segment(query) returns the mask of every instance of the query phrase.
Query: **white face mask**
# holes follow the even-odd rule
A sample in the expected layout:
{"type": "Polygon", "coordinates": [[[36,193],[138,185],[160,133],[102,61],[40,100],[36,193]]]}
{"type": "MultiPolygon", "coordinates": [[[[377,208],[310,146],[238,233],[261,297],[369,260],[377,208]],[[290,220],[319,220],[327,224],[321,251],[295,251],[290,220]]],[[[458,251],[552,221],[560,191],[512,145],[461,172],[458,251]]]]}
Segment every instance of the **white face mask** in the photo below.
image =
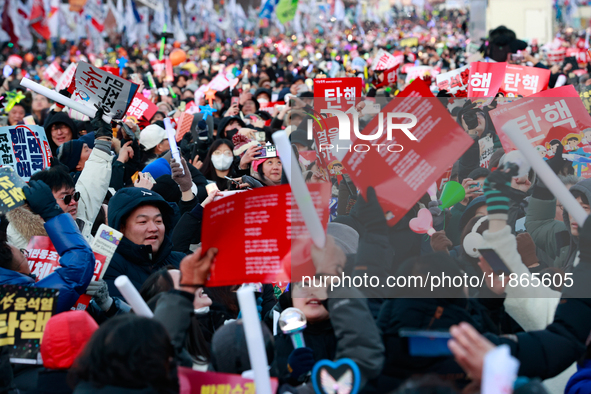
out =
{"type": "Polygon", "coordinates": [[[264,104],[270,102],[265,98],[260,98],[256,100],[259,102],[257,103],[264,104]]]}
{"type": "Polygon", "coordinates": [[[229,169],[233,161],[233,157],[232,156],[220,155],[212,155],[211,158],[212,163],[216,169],[220,171],[224,171],[229,169]]]}

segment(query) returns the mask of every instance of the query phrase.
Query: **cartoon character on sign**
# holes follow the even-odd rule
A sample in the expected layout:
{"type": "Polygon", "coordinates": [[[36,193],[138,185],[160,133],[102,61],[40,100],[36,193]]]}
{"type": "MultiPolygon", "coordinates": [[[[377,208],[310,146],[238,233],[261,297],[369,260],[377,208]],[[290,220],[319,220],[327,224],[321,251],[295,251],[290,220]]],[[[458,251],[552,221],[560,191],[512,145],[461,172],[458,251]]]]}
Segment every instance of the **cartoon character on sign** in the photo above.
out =
{"type": "Polygon", "coordinates": [[[549,143],[546,143],[546,145],[547,153],[546,151],[547,156],[553,157],[556,153],[558,146],[562,145],[561,144],[560,140],[556,139],[552,139],[549,143]]]}
{"type": "Polygon", "coordinates": [[[581,144],[587,146],[591,146],[591,128],[586,128],[588,129],[584,129],[582,132],[584,138],[581,140],[581,144]]]}
{"type": "Polygon", "coordinates": [[[543,159],[548,159],[546,158],[547,150],[544,146],[540,145],[539,145],[535,147],[536,150],[540,155],[543,159]]]}
{"type": "Polygon", "coordinates": [[[565,147],[565,151],[573,152],[578,150],[579,149],[578,145],[581,141],[581,137],[580,134],[574,133],[569,133],[562,139],[562,143],[565,147]]]}
{"type": "Polygon", "coordinates": [[[343,166],[338,160],[335,160],[328,165],[328,169],[329,169],[331,175],[340,175],[342,174],[343,166]]]}

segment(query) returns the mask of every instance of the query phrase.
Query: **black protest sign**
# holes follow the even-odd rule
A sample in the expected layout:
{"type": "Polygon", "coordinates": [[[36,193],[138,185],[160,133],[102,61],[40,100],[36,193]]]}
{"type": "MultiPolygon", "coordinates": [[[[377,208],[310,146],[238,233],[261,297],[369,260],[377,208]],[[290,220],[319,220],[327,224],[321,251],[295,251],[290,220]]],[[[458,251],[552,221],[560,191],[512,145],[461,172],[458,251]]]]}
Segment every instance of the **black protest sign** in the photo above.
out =
{"type": "Polygon", "coordinates": [[[44,330],[48,321],[55,313],[57,305],[57,298],[59,293],[57,289],[40,288],[31,286],[11,285],[2,285],[0,289],[0,346],[8,346],[10,350],[10,359],[12,363],[35,364],[41,364],[39,352],[44,330]]]}

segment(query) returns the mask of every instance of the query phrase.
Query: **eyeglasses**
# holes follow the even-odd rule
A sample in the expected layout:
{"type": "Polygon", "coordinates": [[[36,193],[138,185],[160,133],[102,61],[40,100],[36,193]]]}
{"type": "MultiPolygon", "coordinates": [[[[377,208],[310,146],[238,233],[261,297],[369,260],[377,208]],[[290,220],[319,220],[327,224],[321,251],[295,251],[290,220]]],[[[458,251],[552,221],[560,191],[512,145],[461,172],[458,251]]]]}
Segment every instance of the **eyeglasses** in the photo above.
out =
{"type": "Polygon", "coordinates": [[[64,130],[69,130],[69,126],[65,125],[66,124],[63,124],[59,125],[52,125],[51,129],[52,133],[53,131],[64,130]]]}
{"type": "Polygon", "coordinates": [[[60,199],[63,200],[65,205],[69,205],[73,198],[75,202],[78,202],[80,198],[80,192],[76,192],[73,194],[69,194],[60,199]]]}
{"type": "Polygon", "coordinates": [[[24,249],[20,249],[20,252],[27,258],[29,257],[29,253],[28,250],[24,249]]]}
{"type": "Polygon", "coordinates": [[[223,154],[223,155],[231,157],[233,156],[233,152],[228,150],[223,152],[219,151],[215,151],[211,154],[214,156],[218,156],[223,154]]]}

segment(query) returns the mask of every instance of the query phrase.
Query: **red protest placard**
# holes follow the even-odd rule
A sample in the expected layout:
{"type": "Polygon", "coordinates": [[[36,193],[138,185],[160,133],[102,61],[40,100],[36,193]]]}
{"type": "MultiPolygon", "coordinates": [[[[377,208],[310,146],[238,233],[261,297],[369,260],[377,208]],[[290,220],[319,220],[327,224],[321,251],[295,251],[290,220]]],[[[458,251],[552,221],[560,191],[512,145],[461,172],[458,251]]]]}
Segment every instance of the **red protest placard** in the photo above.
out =
{"type": "Polygon", "coordinates": [[[397,81],[397,73],[399,66],[400,65],[396,65],[395,67],[384,71],[381,78],[382,78],[380,83],[376,85],[375,86],[376,89],[381,87],[388,86],[395,84],[397,81]]]}
{"type": "Polygon", "coordinates": [[[316,122],[313,123],[313,135],[319,158],[323,167],[327,169],[331,175],[339,175],[344,172],[341,167],[338,174],[331,170],[335,164],[341,164],[340,160],[333,154],[333,149],[327,148],[334,143],[335,138],[338,138],[339,130],[339,122],[337,117],[333,116],[320,121],[320,123],[316,122]]]}
{"type": "Polygon", "coordinates": [[[550,70],[540,68],[506,64],[504,79],[499,91],[507,97],[528,96],[547,89],[550,77],[550,70]]]}
{"type": "MultiPolygon", "coordinates": [[[[202,236],[202,246],[204,251],[214,246],[219,250],[206,286],[217,286],[236,285],[244,283],[267,283],[291,280],[291,267],[283,263],[283,259],[289,254],[293,243],[305,243],[310,237],[295,202],[292,198],[290,185],[282,185],[273,187],[265,187],[239,193],[216,201],[206,206],[203,217],[203,227],[208,229],[202,236]]],[[[328,203],[331,191],[330,183],[316,183],[308,185],[317,212],[325,228],[328,221],[328,203]]],[[[307,273],[308,265],[302,269],[308,275],[314,275],[313,264],[312,271],[307,273]]]]}
{"type": "Polygon", "coordinates": [[[583,48],[568,48],[566,51],[566,57],[575,57],[577,61],[577,63],[583,66],[585,66],[591,59],[589,56],[588,50],[587,50],[583,48]]]}
{"type": "Polygon", "coordinates": [[[362,96],[363,82],[362,78],[354,77],[356,78],[330,78],[314,79],[314,98],[319,98],[322,100],[315,100],[314,105],[314,109],[319,112],[323,109],[328,109],[347,110],[356,103],[356,98],[362,96]]]}
{"type": "Polygon", "coordinates": [[[490,115],[506,153],[516,149],[513,143],[501,129],[510,122],[516,122],[515,126],[521,130],[544,159],[552,158],[559,143],[564,146],[564,158],[572,162],[577,176],[591,177],[591,171],[588,167],[587,163],[591,162],[588,158],[591,157],[591,129],[591,117],[586,110],[573,85],[569,85],[544,91],[528,97],[520,99],[509,106],[504,106],[491,111],[490,115]]]}
{"type": "Polygon", "coordinates": [[[506,66],[505,62],[494,63],[482,62],[473,62],[470,66],[470,71],[468,91],[468,97],[472,98],[481,97],[494,97],[500,89],[504,79],[504,75],[506,66]]]}
{"type": "Polygon", "coordinates": [[[134,97],[130,105],[127,110],[126,115],[129,118],[133,118],[137,123],[141,120],[149,121],[154,115],[158,111],[158,107],[144,96],[142,93],[137,93],[134,97]]]}
{"type": "MultiPolygon", "coordinates": [[[[48,236],[35,236],[31,238],[27,247],[28,255],[28,263],[31,273],[36,276],[36,282],[42,279],[53,273],[60,266],[59,262],[60,258],[53,244],[48,236]]],[[[105,264],[106,257],[98,253],[94,252],[95,258],[95,268],[92,280],[95,281],[101,279],[109,264],[105,264]]],[[[83,294],[78,300],[73,309],[84,310],[88,307],[91,297],[83,294]]]]}
{"type": "Polygon", "coordinates": [[[465,96],[467,95],[469,80],[469,73],[470,75],[469,65],[465,66],[443,74],[436,75],[437,86],[439,90],[445,90],[449,93],[455,96],[465,96]],[[460,92],[465,92],[459,95],[458,93],[460,92]]]}
{"type": "Polygon", "coordinates": [[[183,137],[186,133],[190,131],[194,117],[195,116],[187,112],[183,112],[180,116],[177,122],[177,125],[175,138],[177,142],[180,142],[183,137]]]}
{"type": "MultiPolygon", "coordinates": [[[[216,372],[203,372],[184,367],[178,367],[178,374],[180,390],[179,394],[187,394],[198,393],[205,394],[226,393],[255,394],[255,384],[253,380],[244,378],[240,375],[216,372]]],[[[278,387],[278,378],[271,378],[271,389],[274,394],[278,387]]]]}
{"type": "MultiPolygon", "coordinates": [[[[394,99],[381,111],[385,114],[394,113],[405,113],[414,115],[417,120],[416,126],[408,129],[418,140],[411,140],[399,130],[393,130],[390,141],[385,130],[375,141],[363,141],[352,135],[351,145],[355,147],[346,153],[343,163],[355,184],[364,194],[369,186],[374,187],[381,205],[388,218],[389,225],[393,225],[405,215],[433,183],[437,181],[460,156],[466,151],[473,141],[455,121],[446,109],[431,93],[428,86],[421,80],[416,80],[394,99]]],[[[376,115],[364,129],[362,133],[366,135],[379,134],[379,119],[376,115]]],[[[409,123],[402,120],[392,123],[409,123]]]]}

